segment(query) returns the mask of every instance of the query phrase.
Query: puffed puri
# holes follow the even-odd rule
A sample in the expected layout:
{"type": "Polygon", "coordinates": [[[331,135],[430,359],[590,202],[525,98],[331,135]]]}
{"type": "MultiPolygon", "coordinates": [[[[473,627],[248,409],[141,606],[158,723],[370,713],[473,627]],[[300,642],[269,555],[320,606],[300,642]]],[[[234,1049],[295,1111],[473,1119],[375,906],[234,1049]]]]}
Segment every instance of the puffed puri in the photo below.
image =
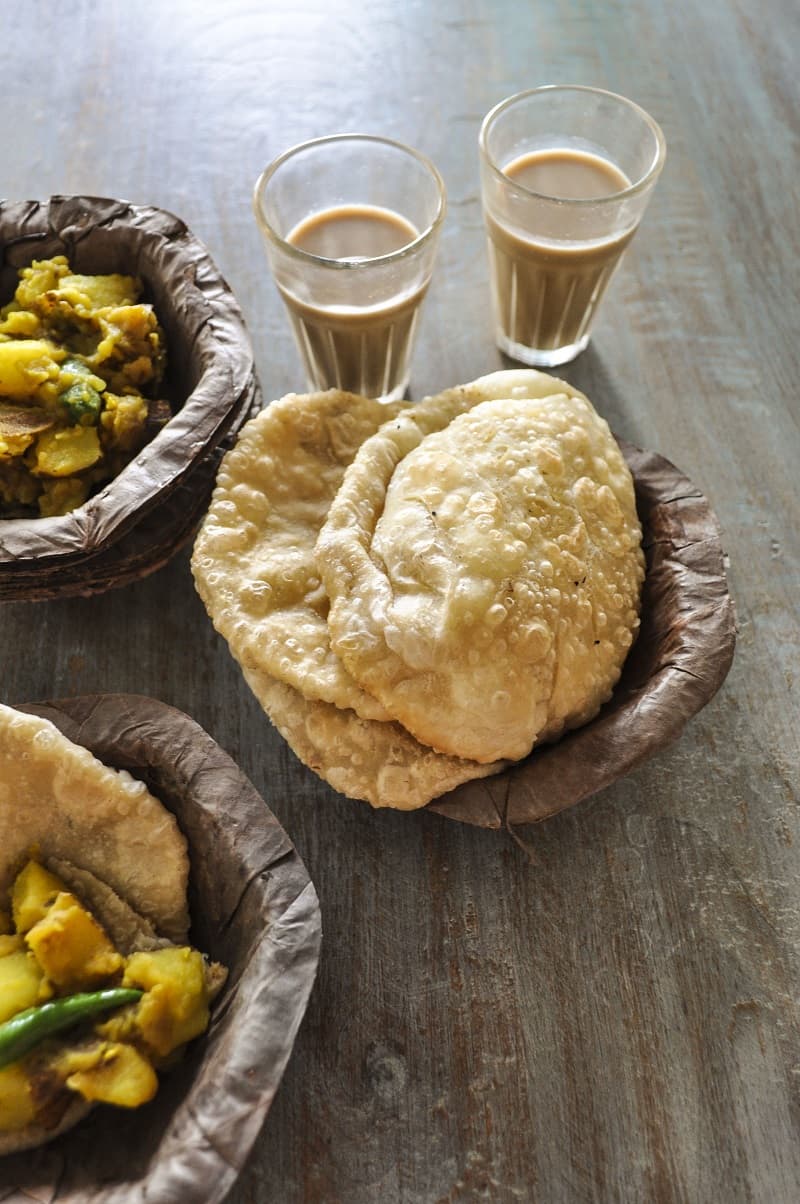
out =
{"type": "Polygon", "coordinates": [[[637,631],[644,562],[632,478],[609,427],[584,396],[561,381],[531,370],[510,370],[474,381],[468,389],[488,398],[453,417],[440,429],[412,407],[363,443],[332,504],[316,545],[316,559],[331,606],[327,620],[333,649],[355,681],[420,742],[444,754],[483,763],[521,759],[536,744],[590,720],[610,696],[637,631]]]}

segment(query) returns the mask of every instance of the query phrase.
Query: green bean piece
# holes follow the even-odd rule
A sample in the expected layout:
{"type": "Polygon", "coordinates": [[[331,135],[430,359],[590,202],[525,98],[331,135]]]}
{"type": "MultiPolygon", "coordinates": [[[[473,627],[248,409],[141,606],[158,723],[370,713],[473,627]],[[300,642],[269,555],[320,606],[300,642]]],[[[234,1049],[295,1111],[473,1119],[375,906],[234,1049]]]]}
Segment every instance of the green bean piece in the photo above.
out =
{"type": "Polygon", "coordinates": [[[0,1025],[0,1069],[19,1060],[47,1038],[63,1031],[108,1010],[137,1002],[143,993],[140,989],[114,988],[90,993],[80,993],[45,1003],[22,1011],[0,1025]]]}
{"type": "Polygon", "coordinates": [[[81,424],[86,425],[95,424],[102,408],[102,403],[100,395],[88,382],[80,380],[74,383],[58,395],[58,403],[65,407],[71,425],[81,424]]]}

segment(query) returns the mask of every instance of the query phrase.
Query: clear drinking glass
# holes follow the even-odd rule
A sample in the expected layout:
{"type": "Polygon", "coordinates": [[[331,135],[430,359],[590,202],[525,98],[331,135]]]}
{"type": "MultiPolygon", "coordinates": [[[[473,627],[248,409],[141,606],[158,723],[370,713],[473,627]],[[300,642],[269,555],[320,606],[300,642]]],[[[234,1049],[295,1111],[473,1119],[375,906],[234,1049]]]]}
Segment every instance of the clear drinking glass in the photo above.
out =
{"type": "Polygon", "coordinates": [[[501,102],[484,117],[479,138],[483,213],[487,230],[497,345],[511,357],[531,365],[550,367],[572,361],[587,345],[600,300],[641,219],[665,159],[665,141],[659,126],[643,109],[619,95],[588,87],[551,85],[523,92],[501,102]]]}
{"type": "Polygon", "coordinates": [[[409,383],[409,365],[420,305],[432,275],[439,231],[446,207],[444,183],[432,162],[416,151],[390,139],[361,134],[341,134],[312,140],[286,151],[264,170],[255,187],[254,206],[274,277],[288,312],[311,389],[339,388],[390,402],[403,396],[409,383]]]}

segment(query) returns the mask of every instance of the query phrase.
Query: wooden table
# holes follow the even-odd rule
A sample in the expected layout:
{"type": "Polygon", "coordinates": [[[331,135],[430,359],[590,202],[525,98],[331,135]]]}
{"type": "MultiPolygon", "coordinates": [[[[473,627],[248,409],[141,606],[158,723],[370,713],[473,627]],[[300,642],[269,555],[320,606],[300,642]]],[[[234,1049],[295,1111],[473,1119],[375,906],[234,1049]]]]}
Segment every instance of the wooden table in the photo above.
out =
{"type": "Polygon", "coordinates": [[[584,82],[631,96],[660,120],[668,142],[668,162],[643,226],[605,303],[592,347],[563,374],[589,394],[619,434],[670,457],[711,497],[724,531],[740,628],[736,663],[723,689],[672,747],[602,794],[534,831],[535,863],[505,834],[472,829],[431,814],[382,814],[336,795],[299,764],[264,717],[194,592],[186,552],[144,582],[94,599],[0,606],[0,697],[7,703],[110,690],[154,695],[190,713],[237,759],[295,840],[321,895],[325,939],[317,985],[286,1076],[251,1161],[230,1196],[231,1204],[653,1201],[790,1203],[800,1198],[800,1154],[798,701],[800,679],[797,348],[798,342],[797,63],[800,11],[794,1],[642,3],[460,0],[325,0],[89,4],[11,6],[2,19],[2,191],[11,199],[83,192],[154,204],[179,213],[209,249],[240,300],[252,333],[265,399],[302,386],[299,364],[251,216],[250,189],[261,167],[284,147],[309,136],[356,128],[391,135],[427,151],[444,173],[450,209],[414,360],[415,397],[503,366],[492,339],[475,144],[481,115],[505,94],[543,82],[584,82]]]}

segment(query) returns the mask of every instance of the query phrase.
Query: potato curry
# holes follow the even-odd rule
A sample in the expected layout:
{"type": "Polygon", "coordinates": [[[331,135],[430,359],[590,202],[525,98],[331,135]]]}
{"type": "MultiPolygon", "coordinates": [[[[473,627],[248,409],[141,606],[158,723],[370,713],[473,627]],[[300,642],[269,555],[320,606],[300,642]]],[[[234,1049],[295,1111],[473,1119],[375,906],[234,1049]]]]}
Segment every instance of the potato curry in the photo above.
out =
{"type": "Polygon", "coordinates": [[[64,515],[83,503],[92,491],[117,475],[169,416],[169,407],[157,397],[165,364],[164,336],[152,306],[141,301],[142,285],[135,277],[120,275],[75,275],[66,257],[58,256],[23,267],[13,299],[0,310],[0,518],[64,515]]]}
{"type": "Polygon", "coordinates": [[[0,1075],[0,1133],[16,1132],[32,1125],[53,1128],[73,1098],[133,1108],[149,1101],[157,1091],[157,1071],[168,1066],[187,1042],[207,1029],[210,1002],[225,980],[224,968],[207,961],[195,948],[167,944],[122,956],[96,918],[54,873],[32,858],[14,880],[8,913],[0,917],[0,1075]]]}

